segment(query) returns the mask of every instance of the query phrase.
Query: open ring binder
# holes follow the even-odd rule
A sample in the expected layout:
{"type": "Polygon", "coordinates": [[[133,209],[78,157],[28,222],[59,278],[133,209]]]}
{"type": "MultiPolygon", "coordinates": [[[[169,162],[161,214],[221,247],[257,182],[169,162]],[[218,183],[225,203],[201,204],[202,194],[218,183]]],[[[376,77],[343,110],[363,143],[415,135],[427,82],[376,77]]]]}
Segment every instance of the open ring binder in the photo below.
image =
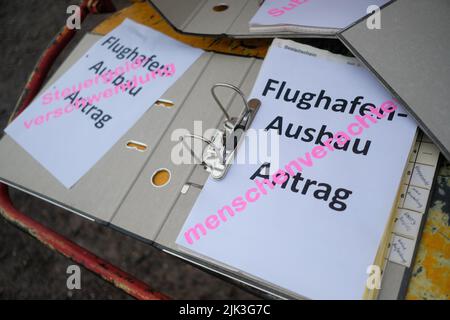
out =
{"type": "MultiPolygon", "coordinates": [[[[248,287],[256,288],[267,297],[286,298],[303,298],[296,294],[207,258],[198,256],[180,248],[175,242],[185,220],[201,192],[210,174],[215,179],[223,178],[232,162],[235,151],[255,117],[261,102],[255,99],[247,100],[245,93],[250,93],[262,63],[260,59],[205,52],[198,60],[159,100],[171,102],[172,107],[168,108],[155,104],[73,188],[67,189],[60,184],[35,160],[6,135],[0,141],[0,181],[87,218],[108,225],[180,258],[248,287]],[[170,161],[171,150],[178,141],[172,140],[172,133],[178,128],[189,129],[195,121],[202,121],[205,128],[219,128],[212,138],[201,135],[190,135],[184,136],[203,141],[208,144],[203,153],[210,152],[211,159],[202,156],[202,160],[209,161],[213,172],[206,170],[197,164],[178,165],[170,161]],[[163,168],[170,172],[170,179],[164,186],[156,187],[151,183],[153,174],[163,168]],[[215,101],[225,116],[210,107],[215,101]],[[230,89],[222,94],[218,95],[219,87],[230,89]],[[211,88],[212,96],[204,88],[211,88]],[[233,120],[232,114],[240,114],[233,120]],[[236,83],[237,87],[227,83],[236,83]]],[[[395,299],[404,295],[407,276],[413,268],[390,261],[390,254],[384,260],[382,287],[379,297],[383,299],[395,299]]],[[[410,165],[411,169],[421,165],[430,165],[435,171],[438,151],[429,140],[417,143],[410,165]]],[[[45,90],[101,37],[97,35],[87,34],[48,82],[45,90]]],[[[408,197],[408,187],[417,187],[412,185],[404,188],[399,206],[404,207],[408,197]]],[[[416,240],[420,232],[418,228],[414,236],[416,240]]],[[[398,229],[395,235],[403,235],[398,229]]]]}

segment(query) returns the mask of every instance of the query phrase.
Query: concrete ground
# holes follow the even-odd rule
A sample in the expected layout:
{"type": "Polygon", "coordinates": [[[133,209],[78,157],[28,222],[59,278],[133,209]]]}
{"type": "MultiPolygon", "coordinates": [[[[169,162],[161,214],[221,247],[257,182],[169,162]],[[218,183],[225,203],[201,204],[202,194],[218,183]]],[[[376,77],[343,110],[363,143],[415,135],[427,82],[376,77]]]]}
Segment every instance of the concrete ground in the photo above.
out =
{"type": "MultiPolygon", "coordinates": [[[[255,298],[253,295],[197,269],[152,247],[111,229],[91,222],[21,192],[13,191],[12,195],[14,202],[19,209],[39,221],[148,283],[156,290],[179,299],[234,299],[255,298]]],[[[129,296],[82,268],[80,290],[68,290],[66,286],[67,275],[66,270],[73,262],[48,248],[0,218],[0,299],[129,299],[129,296]]],[[[37,60],[49,42],[64,24],[67,18],[66,9],[68,5],[80,3],[72,0],[1,0],[0,5],[0,38],[2,62],[0,66],[0,127],[5,128],[9,116],[37,60]]],[[[82,33],[92,28],[102,17],[88,17],[87,24],[83,24],[82,33]]],[[[129,3],[124,0],[113,0],[117,7],[123,7],[129,3]]]]}

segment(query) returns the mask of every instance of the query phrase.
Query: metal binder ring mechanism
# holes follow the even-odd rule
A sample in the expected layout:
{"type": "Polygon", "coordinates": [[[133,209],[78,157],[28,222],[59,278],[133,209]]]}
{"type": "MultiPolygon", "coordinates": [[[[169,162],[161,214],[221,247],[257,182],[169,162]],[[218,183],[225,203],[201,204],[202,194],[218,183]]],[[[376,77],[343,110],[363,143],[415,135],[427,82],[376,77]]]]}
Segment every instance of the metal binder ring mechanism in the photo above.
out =
{"type": "MultiPolygon", "coordinates": [[[[210,140],[198,135],[185,135],[184,138],[189,138],[198,139],[206,143],[207,145],[202,155],[201,163],[214,179],[219,180],[223,178],[226,174],[233,161],[237,148],[242,141],[246,131],[249,127],[261,104],[260,100],[256,99],[252,99],[248,101],[240,89],[233,85],[225,83],[216,83],[211,89],[211,94],[221,110],[224,114],[225,118],[222,129],[218,129],[210,140]],[[216,90],[219,86],[233,90],[239,94],[243,101],[244,109],[238,118],[230,116],[216,94],[216,90]]],[[[190,149],[193,156],[196,157],[192,149],[190,149]]]]}

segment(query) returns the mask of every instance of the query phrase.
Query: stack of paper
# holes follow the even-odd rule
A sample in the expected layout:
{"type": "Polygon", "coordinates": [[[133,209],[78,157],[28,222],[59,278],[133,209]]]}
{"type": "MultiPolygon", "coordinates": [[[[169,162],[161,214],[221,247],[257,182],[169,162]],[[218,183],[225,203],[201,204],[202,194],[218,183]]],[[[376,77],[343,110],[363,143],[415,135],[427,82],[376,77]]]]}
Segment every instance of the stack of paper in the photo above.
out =
{"type": "Polygon", "coordinates": [[[256,33],[298,32],[296,33],[331,35],[344,28],[366,15],[373,12],[373,6],[379,7],[390,1],[388,0],[341,0],[337,1],[333,0],[266,0],[249,23],[250,31],[256,33]]]}
{"type": "Polygon", "coordinates": [[[362,297],[368,275],[366,271],[372,265],[390,215],[416,132],[416,123],[376,80],[371,74],[353,59],[331,54],[325,51],[293,42],[275,39],[256,80],[251,97],[260,99],[263,103],[250,129],[264,129],[265,134],[279,135],[279,154],[272,154],[268,163],[234,164],[225,179],[219,182],[209,179],[197,200],[176,241],[182,249],[289,291],[298,296],[317,299],[353,299],[362,297]]]}

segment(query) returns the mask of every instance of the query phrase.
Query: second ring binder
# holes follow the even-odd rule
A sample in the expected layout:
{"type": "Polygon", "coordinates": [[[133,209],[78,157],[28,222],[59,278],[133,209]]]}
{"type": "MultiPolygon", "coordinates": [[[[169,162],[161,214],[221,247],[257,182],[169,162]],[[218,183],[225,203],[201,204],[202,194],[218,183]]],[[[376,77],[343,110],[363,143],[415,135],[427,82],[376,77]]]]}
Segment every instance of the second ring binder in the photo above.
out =
{"type": "MultiPolygon", "coordinates": [[[[211,87],[211,93],[225,117],[223,124],[223,129],[217,129],[217,131],[210,140],[200,136],[190,134],[183,137],[186,138],[192,138],[201,140],[208,144],[202,155],[201,163],[214,179],[219,180],[224,178],[234,158],[235,152],[242,141],[246,132],[254,118],[261,104],[260,99],[252,99],[248,101],[242,91],[236,86],[226,83],[217,83],[211,87]],[[219,87],[230,88],[240,95],[244,103],[244,109],[238,118],[230,116],[218,98],[215,91],[219,87]]],[[[194,153],[191,148],[191,153],[196,157],[194,153]]]]}

